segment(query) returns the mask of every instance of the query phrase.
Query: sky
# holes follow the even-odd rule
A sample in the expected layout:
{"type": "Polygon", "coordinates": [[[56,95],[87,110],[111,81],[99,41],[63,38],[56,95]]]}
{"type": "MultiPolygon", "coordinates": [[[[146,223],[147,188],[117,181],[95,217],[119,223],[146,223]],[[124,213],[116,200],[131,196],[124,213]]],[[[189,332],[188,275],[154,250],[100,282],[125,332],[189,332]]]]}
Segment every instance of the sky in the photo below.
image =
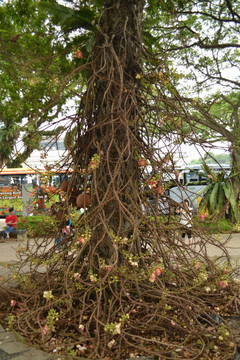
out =
{"type": "Polygon", "coordinates": [[[205,152],[203,148],[195,145],[191,145],[185,144],[181,146],[181,150],[184,158],[185,163],[188,164],[192,161],[190,160],[197,160],[207,152],[211,152],[215,154],[225,153],[229,152],[227,143],[225,143],[217,142],[214,147],[205,148],[205,152]]]}

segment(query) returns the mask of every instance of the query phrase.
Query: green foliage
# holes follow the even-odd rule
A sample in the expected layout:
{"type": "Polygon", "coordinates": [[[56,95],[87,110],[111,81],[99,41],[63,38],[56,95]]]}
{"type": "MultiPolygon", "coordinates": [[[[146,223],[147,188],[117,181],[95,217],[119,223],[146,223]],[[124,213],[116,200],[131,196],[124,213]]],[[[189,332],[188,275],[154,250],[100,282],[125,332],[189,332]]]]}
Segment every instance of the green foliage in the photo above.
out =
{"type": "Polygon", "coordinates": [[[73,9],[62,5],[57,3],[41,2],[41,7],[50,14],[52,15],[52,22],[56,25],[60,25],[64,32],[68,33],[77,29],[81,28],[92,31],[97,32],[97,27],[92,24],[96,21],[96,13],[87,7],[81,7],[81,9],[73,9]]]}
{"type": "Polygon", "coordinates": [[[206,156],[196,159],[191,160],[190,164],[200,164],[204,162],[208,164],[218,163],[221,164],[228,164],[231,162],[231,158],[230,153],[226,153],[226,152],[218,154],[215,154],[214,152],[210,152],[206,154],[206,156]]]}
{"type": "MultiPolygon", "coordinates": [[[[0,51],[0,62],[2,70],[0,77],[2,87],[0,113],[0,119],[4,125],[0,132],[1,143],[0,152],[4,159],[10,159],[9,165],[15,166],[24,161],[34,149],[39,147],[39,128],[44,122],[51,123],[57,115],[64,112],[64,105],[71,98],[75,98],[79,90],[79,79],[83,85],[89,75],[84,69],[79,73],[71,83],[65,82],[66,76],[76,69],[80,64],[84,65],[93,46],[103,5],[102,0],[80,1],[77,5],[72,1],[68,1],[69,7],[65,6],[54,1],[39,1],[29,0],[24,2],[17,0],[3,4],[0,9],[2,21],[0,29],[2,41],[2,51],[0,51]],[[20,136],[22,118],[28,122],[23,139],[25,145],[23,155],[12,158],[13,145],[20,136]],[[80,59],[73,58],[75,49],[81,49],[84,56],[80,59]]],[[[229,20],[218,22],[218,5],[222,13],[226,12],[226,16],[230,16],[229,9],[225,3],[220,6],[217,1],[212,5],[208,2],[200,1],[198,4],[199,12],[194,12],[194,3],[190,0],[168,1],[159,1],[153,0],[146,3],[143,24],[143,41],[152,58],[146,61],[146,71],[150,68],[157,73],[161,70],[162,79],[157,79],[162,85],[166,97],[180,95],[175,86],[180,85],[188,79],[197,80],[199,86],[193,88],[200,88],[198,77],[206,90],[205,82],[200,75],[203,71],[203,67],[212,67],[212,72],[229,62],[230,57],[233,65],[238,56],[235,47],[231,50],[231,44],[235,44],[237,33],[229,20]],[[230,43],[229,48],[219,58],[214,52],[214,59],[212,59],[209,52],[202,50],[206,46],[216,46],[227,38],[230,43]],[[175,59],[180,59],[181,64],[184,68],[179,71],[174,64],[175,59]],[[209,28],[208,37],[204,36],[209,28]],[[200,57],[198,48],[202,49],[200,57]],[[154,51],[159,55],[154,57],[154,51]],[[212,31],[216,26],[216,32],[212,31]],[[217,61],[218,67],[214,66],[217,61]]],[[[235,105],[237,101],[237,91],[226,99],[220,97],[219,92],[206,99],[206,105],[202,99],[195,98],[191,106],[192,121],[195,116],[198,123],[193,130],[201,134],[201,138],[208,139],[216,134],[216,123],[221,124],[220,135],[223,139],[226,135],[225,127],[230,125],[230,119],[232,115],[230,99],[235,105]],[[199,111],[199,103],[203,108],[204,112],[210,114],[215,120],[206,122],[203,111],[199,111]],[[206,125],[210,127],[212,131],[206,131],[206,125]],[[199,120],[204,121],[204,125],[199,124],[199,120]]],[[[184,141],[192,132],[193,127],[186,124],[177,132],[181,135],[178,141],[184,141]]],[[[211,70],[207,80],[213,80],[211,70]]],[[[168,130],[174,131],[174,127],[170,126],[168,130]]],[[[191,95],[191,87],[186,87],[191,95]]],[[[233,8],[237,10],[237,4],[233,8]]],[[[187,117],[184,112],[183,118],[187,117]]]]}
{"type": "Polygon", "coordinates": [[[51,331],[55,331],[55,324],[59,319],[59,313],[57,312],[52,308],[48,311],[47,320],[47,324],[49,328],[51,331]]]}
{"type": "MultiPolygon", "coordinates": [[[[1,145],[0,143],[1,162],[8,162],[8,166],[19,166],[31,153],[34,149],[38,149],[42,134],[43,126],[39,132],[40,126],[44,123],[48,124],[55,120],[60,111],[65,112],[62,108],[72,92],[70,88],[62,90],[65,77],[76,65],[68,58],[68,54],[72,51],[71,46],[67,50],[62,39],[56,37],[56,29],[47,19],[46,13],[40,8],[38,2],[31,0],[23,2],[17,1],[1,4],[0,11],[1,20],[0,31],[1,38],[0,61],[1,68],[0,79],[2,90],[0,96],[0,120],[1,124],[0,133],[1,145]],[[23,143],[21,153],[13,154],[13,147],[21,136],[23,143]],[[22,125],[23,119],[25,126],[22,125]]],[[[57,129],[53,129],[56,135],[57,129]]]]}
{"type": "Polygon", "coordinates": [[[56,232],[57,225],[55,219],[52,217],[44,215],[37,215],[35,216],[19,217],[18,222],[18,229],[26,229],[30,237],[31,236],[42,236],[48,234],[50,234],[56,232]]]}
{"type": "Polygon", "coordinates": [[[215,234],[220,233],[228,233],[236,229],[230,219],[225,219],[221,218],[216,220],[217,219],[211,219],[211,217],[209,217],[202,221],[201,222],[197,221],[198,226],[200,226],[205,229],[215,234]]]}
{"type": "Polygon", "coordinates": [[[233,175],[230,177],[224,178],[224,173],[225,172],[221,171],[217,174],[209,168],[207,164],[203,164],[203,167],[206,172],[207,177],[211,180],[211,183],[202,191],[204,194],[202,199],[199,205],[199,213],[206,207],[208,210],[210,215],[213,214],[216,209],[221,212],[223,212],[229,215],[234,222],[238,219],[238,205],[236,200],[236,196],[233,188],[231,179],[235,176],[233,175]]]}
{"type": "MultiPolygon", "coordinates": [[[[185,137],[191,139],[194,131],[194,139],[198,138],[200,143],[213,144],[218,140],[222,142],[227,141],[231,146],[230,154],[214,155],[219,163],[232,163],[236,169],[239,165],[239,146],[240,126],[239,116],[240,112],[239,93],[240,76],[239,67],[239,44],[239,36],[238,27],[235,16],[240,12],[239,2],[217,0],[213,2],[209,1],[193,1],[152,1],[147,8],[147,18],[145,22],[145,30],[152,35],[147,37],[149,51],[156,52],[165,60],[158,63],[163,73],[167,73],[172,87],[177,91],[178,101],[186,106],[182,115],[190,119],[191,127],[191,133],[187,132],[185,137]],[[175,66],[179,72],[179,64],[181,64],[181,79],[173,75],[175,66]]],[[[239,176],[232,179],[235,190],[238,188],[239,176]]],[[[205,158],[206,163],[214,162],[210,155],[205,158]]],[[[191,163],[203,163],[201,158],[191,163]]],[[[180,138],[181,143],[186,139],[180,138]]],[[[182,112],[179,106],[178,111],[182,112]]],[[[238,191],[235,196],[238,197],[238,191]]]]}

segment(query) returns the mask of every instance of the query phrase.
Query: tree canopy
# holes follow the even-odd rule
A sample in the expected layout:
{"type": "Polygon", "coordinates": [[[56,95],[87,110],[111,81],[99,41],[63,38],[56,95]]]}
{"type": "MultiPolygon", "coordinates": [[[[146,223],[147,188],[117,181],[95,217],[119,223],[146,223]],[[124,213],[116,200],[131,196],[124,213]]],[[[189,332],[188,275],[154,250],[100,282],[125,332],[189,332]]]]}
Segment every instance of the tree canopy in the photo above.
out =
{"type": "Polygon", "coordinates": [[[207,163],[214,163],[216,162],[220,164],[229,164],[231,159],[230,154],[226,153],[214,154],[213,152],[209,152],[203,159],[203,157],[199,157],[201,158],[191,160],[190,164],[200,164],[204,162],[207,163]]]}
{"type": "MultiPolygon", "coordinates": [[[[238,107],[237,92],[239,84],[238,63],[238,5],[225,1],[217,1],[211,2],[201,1],[197,3],[188,0],[179,2],[151,1],[145,4],[143,27],[143,40],[146,51],[151,55],[144,64],[143,72],[138,75],[144,81],[158,80],[165,100],[161,117],[168,128],[180,121],[178,143],[184,141],[209,143],[211,136],[216,142],[216,136],[235,144],[238,137],[236,116],[238,107]],[[175,96],[182,101],[177,107],[175,96]]],[[[1,126],[3,138],[13,137],[2,150],[1,154],[6,153],[6,160],[11,164],[9,160],[14,143],[21,137],[26,145],[21,148],[23,155],[14,159],[13,165],[21,163],[39,144],[39,129],[55,120],[64,117],[65,110],[63,106],[70,99],[74,99],[74,103],[78,103],[79,91],[74,90],[80,77],[82,86],[87,80],[89,75],[84,66],[90,60],[89,55],[99,24],[99,20],[103,5],[101,1],[73,2],[70,9],[55,1],[47,2],[24,1],[24,7],[20,0],[0,7],[5,21],[1,22],[2,32],[1,38],[4,66],[2,66],[2,83],[7,83],[12,89],[2,91],[2,104],[6,104],[1,111],[2,117],[8,125],[1,126]],[[23,118],[28,123],[26,135],[21,132],[23,118]],[[47,10],[52,21],[45,22],[47,10]],[[83,57],[75,56],[79,48],[83,57]],[[74,75],[69,78],[72,70],[74,75]],[[13,75],[12,68],[16,68],[13,75]]]]}

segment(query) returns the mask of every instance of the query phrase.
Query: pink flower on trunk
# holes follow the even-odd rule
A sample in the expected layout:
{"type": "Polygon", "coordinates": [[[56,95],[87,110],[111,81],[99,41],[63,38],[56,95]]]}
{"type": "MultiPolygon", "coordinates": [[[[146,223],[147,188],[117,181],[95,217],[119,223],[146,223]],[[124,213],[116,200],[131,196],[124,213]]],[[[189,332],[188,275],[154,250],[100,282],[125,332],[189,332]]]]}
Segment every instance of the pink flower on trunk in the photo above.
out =
{"type": "Polygon", "coordinates": [[[200,220],[204,221],[207,216],[207,215],[203,213],[201,214],[200,215],[200,220]]]}
{"type": "Polygon", "coordinates": [[[195,268],[198,270],[202,265],[202,263],[200,261],[199,263],[195,265],[195,268]]]}
{"type": "Polygon", "coordinates": [[[147,163],[146,159],[142,158],[140,160],[139,158],[138,165],[141,167],[145,167],[147,163]]]}
{"type": "Polygon", "coordinates": [[[44,336],[45,335],[48,334],[50,330],[49,329],[48,325],[46,325],[42,328],[42,332],[44,336]]]}
{"type": "Polygon", "coordinates": [[[149,180],[148,183],[151,187],[152,188],[156,188],[157,184],[157,181],[155,180],[149,180]]]}
{"type": "Polygon", "coordinates": [[[78,242],[82,244],[86,241],[85,240],[81,235],[79,238],[78,236],[78,242]]]}
{"type": "Polygon", "coordinates": [[[16,302],[16,300],[11,300],[10,302],[10,306],[13,307],[15,306],[16,302]]]}
{"type": "Polygon", "coordinates": [[[149,280],[150,282],[154,282],[156,280],[156,276],[155,273],[152,273],[150,276],[149,280]]]}
{"type": "Polygon", "coordinates": [[[96,169],[97,168],[99,163],[95,161],[91,161],[89,165],[91,167],[89,168],[96,169]]]}
{"type": "Polygon", "coordinates": [[[156,267],[155,272],[154,270],[154,274],[158,276],[162,274],[162,269],[160,267],[156,267]]]}
{"type": "Polygon", "coordinates": [[[109,265],[107,266],[106,266],[105,270],[108,271],[110,271],[112,268],[113,267],[109,265]]]}
{"type": "Polygon", "coordinates": [[[164,187],[163,189],[162,185],[159,185],[156,189],[157,194],[158,194],[162,195],[164,192],[164,187]]]}
{"type": "Polygon", "coordinates": [[[226,288],[228,286],[228,282],[226,281],[218,281],[218,286],[223,287],[221,288],[226,288]]]}
{"type": "Polygon", "coordinates": [[[78,58],[82,58],[83,56],[83,54],[81,50],[77,50],[75,54],[75,57],[78,58]]]}

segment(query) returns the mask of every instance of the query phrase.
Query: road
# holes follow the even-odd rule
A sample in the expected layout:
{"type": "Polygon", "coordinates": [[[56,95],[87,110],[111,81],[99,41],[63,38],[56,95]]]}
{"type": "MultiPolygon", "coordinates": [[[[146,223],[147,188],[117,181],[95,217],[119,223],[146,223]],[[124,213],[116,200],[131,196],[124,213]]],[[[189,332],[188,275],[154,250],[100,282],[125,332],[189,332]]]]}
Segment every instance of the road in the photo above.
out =
{"type": "MultiPolygon", "coordinates": [[[[215,235],[216,239],[216,246],[208,244],[207,247],[207,253],[209,257],[220,256],[225,254],[222,251],[218,246],[219,241],[222,242],[227,242],[226,246],[225,246],[228,252],[232,259],[238,260],[240,261],[240,234],[233,233],[235,234],[227,234],[215,235]]],[[[4,243],[0,243],[0,264],[5,263],[12,263],[18,261],[17,255],[16,254],[16,250],[19,245],[24,245],[24,241],[20,241],[16,239],[10,239],[4,243]]],[[[4,219],[0,219],[0,231],[5,225],[4,219]]],[[[201,251],[199,246],[197,244],[194,249],[197,251],[201,251]]],[[[34,245],[34,239],[30,240],[34,245]]],[[[195,239],[197,243],[199,239],[195,239]]],[[[194,237],[193,240],[194,243],[194,237]]]]}

